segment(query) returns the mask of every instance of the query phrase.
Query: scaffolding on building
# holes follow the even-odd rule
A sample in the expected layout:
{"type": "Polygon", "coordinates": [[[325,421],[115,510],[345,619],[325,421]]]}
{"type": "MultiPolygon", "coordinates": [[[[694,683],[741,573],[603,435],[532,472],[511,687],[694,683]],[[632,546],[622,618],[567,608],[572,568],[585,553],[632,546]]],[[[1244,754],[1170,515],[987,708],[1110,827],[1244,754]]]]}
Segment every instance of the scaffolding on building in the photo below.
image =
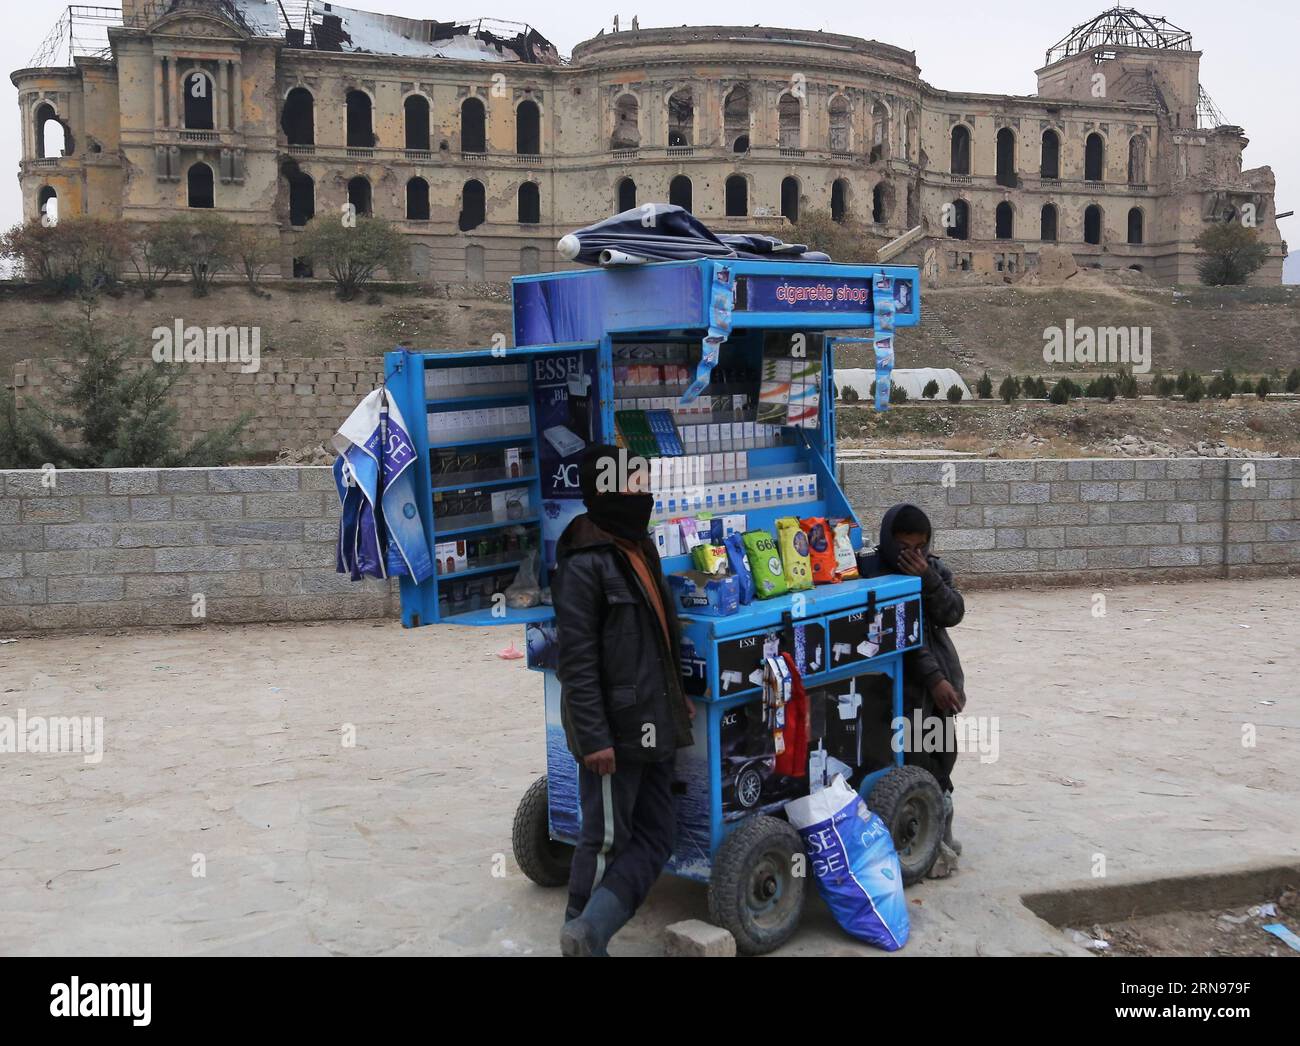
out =
{"type": "Polygon", "coordinates": [[[1047,50],[1045,65],[1049,65],[1068,57],[1106,47],[1130,47],[1169,50],[1192,51],[1192,38],[1189,32],[1174,25],[1163,17],[1146,15],[1132,8],[1116,6],[1090,20],[1075,27],[1061,40],[1047,50]]]}

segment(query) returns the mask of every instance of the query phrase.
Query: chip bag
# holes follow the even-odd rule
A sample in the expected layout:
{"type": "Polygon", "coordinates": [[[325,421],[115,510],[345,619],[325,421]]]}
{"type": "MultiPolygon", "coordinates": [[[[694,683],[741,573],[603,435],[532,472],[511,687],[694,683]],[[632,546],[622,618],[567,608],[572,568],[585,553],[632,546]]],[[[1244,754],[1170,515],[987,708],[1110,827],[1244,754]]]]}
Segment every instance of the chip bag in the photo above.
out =
{"type": "Polygon", "coordinates": [[[800,521],[800,525],[807,539],[809,551],[809,557],[813,581],[817,584],[837,583],[840,579],[834,545],[833,532],[825,518],[815,517],[800,521]]]}
{"type": "Polygon", "coordinates": [[[776,521],[778,545],[788,591],[810,590],[814,585],[809,554],[809,542],[796,517],[782,517],[776,521]]]}
{"type": "Polygon", "coordinates": [[[744,605],[752,603],[756,596],[754,579],[749,566],[742,534],[734,532],[723,540],[732,573],[736,576],[739,587],[739,602],[744,605]]]}
{"type": "Polygon", "coordinates": [[[760,598],[769,598],[786,594],[788,588],[776,542],[768,532],[760,530],[747,532],[741,536],[753,578],[756,596],[760,598]]]}
{"type": "Polygon", "coordinates": [[[728,561],[727,553],[724,547],[712,544],[703,543],[695,546],[692,552],[693,562],[697,570],[710,575],[721,575],[726,573],[728,561]]]}
{"type": "Polygon", "coordinates": [[[834,549],[838,573],[841,580],[857,579],[860,575],[858,569],[856,555],[851,543],[851,533],[854,523],[850,520],[839,520],[834,525],[834,549]]]}

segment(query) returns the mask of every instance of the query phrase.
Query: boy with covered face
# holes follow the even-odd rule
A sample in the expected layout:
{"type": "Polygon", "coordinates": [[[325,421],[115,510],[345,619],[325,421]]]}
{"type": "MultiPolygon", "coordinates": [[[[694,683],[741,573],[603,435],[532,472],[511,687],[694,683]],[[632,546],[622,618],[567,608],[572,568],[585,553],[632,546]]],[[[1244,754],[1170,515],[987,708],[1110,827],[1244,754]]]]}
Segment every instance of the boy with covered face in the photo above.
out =
{"type": "Polygon", "coordinates": [[[922,646],[904,655],[904,715],[912,722],[918,709],[927,724],[934,715],[944,718],[941,751],[907,751],[904,762],[923,767],[934,776],[943,791],[946,822],[944,842],[958,855],[962,848],[952,837],[953,802],[951,774],[957,754],[951,718],[965,708],[964,675],[958,654],[947,630],[963,621],[964,601],[946,564],[930,551],[933,530],[928,516],[916,505],[900,504],[888,509],[881,523],[879,544],[874,552],[864,558],[860,568],[864,578],[892,574],[908,574],[921,578],[924,631],[922,646]]]}

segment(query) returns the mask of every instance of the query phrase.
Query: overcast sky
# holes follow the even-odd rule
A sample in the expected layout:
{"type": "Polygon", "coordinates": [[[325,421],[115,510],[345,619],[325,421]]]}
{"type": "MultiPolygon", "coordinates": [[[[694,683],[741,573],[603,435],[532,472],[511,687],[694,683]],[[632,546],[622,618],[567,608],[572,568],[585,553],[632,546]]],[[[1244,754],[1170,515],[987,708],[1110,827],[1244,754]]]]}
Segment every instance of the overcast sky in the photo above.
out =
{"type": "MultiPolygon", "coordinates": [[[[1035,86],[1034,70],[1042,64],[1046,49],[1076,25],[1100,13],[1108,0],[1088,0],[1030,5],[1022,3],[990,5],[962,0],[930,0],[926,3],[828,4],[821,9],[779,0],[752,0],[718,9],[694,1],[660,0],[640,6],[630,0],[607,3],[573,0],[554,5],[518,0],[465,0],[451,9],[427,0],[353,0],[349,6],[417,17],[469,18],[481,16],[529,22],[567,54],[574,44],[610,27],[616,13],[625,28],[636,14],[643,28],[688,24],[748,23],[823,30],[870,38],[916,51],[922,77],[938,88],[992,93],[1033,94],[1035,86]]],[[[1293,0],[1234,0],[1162,0],[1147,12],[1159,14],[1192,33],[1194,45],[1202,52],[1201,81],[1227,120],[1244,126],[1251,143],[1245,154],[1245,167],[1271,165],[1277,177],[1277,210],[1300,209],[1300,85],[1295,48],[1300,37],[1300,5],[1293,0]]],[[[20,151],[16,95],[7,73],[26,66],[67,5],[57,0],[6,0],[0,46],[0,114],[0,172],[8,172],[0,183],[0,228],[14,224],[21,214],[16,175],[20,151]]],[[[1281,221],[1282,234],[1300,255],[1300,216],[1281,221]]]]}

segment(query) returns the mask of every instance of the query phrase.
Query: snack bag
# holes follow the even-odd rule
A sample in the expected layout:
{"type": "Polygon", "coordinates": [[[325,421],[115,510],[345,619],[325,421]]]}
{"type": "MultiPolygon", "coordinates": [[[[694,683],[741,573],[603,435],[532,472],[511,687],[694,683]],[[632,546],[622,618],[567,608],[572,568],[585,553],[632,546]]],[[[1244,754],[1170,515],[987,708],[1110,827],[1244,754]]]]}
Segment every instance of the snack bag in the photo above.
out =
{"type": "Polygon", "coordinates": [[[851,531],[854,525],[852,520],[839,520],[834,525],[834,550],[838,573],[841,580],[856,579],[860,576],[857,565],[856,555],[851,542],[851,531]]]}
{"type": "Polygon", "coordinates": [[[833,532],[825,518],[815,517],[800,521],[800,525],[807,538],[812,576],[815,584],[826,584],[840,581],[834,544],[833,532]]]}
{"type": "Polygon", "coordinates": [[[813,579],[807,537],[801,528],[799,520],[794,517],[782,517],[776,521],[778,544],[786,582],[789,591],[807,590],[813,588],[813,579]]]}
{"type": "Polygon", "coordinates": [[[721,575],[726,573],[728,560],[726,550],[722,546],[703,543],[695,546],[692,552],[692,559],[697,570],[709,575],[721,575]]]}
{"type": "Polygon", "coordinates": [[[747,532],[741,536],[752,574],[756,594],[758,598],[769,598],[786,594],[788,588],[776,542],[768,532],[759,530],[747,532]]]}
{"type": "Polygon", "coordinates": [[[749,566],[742,534],[735,532],[724,539],[724,545],[731,570],[737,579],[739,587],[739,603],[746,605],[752,603],[756,596],[754,579],[749,566]]]}

